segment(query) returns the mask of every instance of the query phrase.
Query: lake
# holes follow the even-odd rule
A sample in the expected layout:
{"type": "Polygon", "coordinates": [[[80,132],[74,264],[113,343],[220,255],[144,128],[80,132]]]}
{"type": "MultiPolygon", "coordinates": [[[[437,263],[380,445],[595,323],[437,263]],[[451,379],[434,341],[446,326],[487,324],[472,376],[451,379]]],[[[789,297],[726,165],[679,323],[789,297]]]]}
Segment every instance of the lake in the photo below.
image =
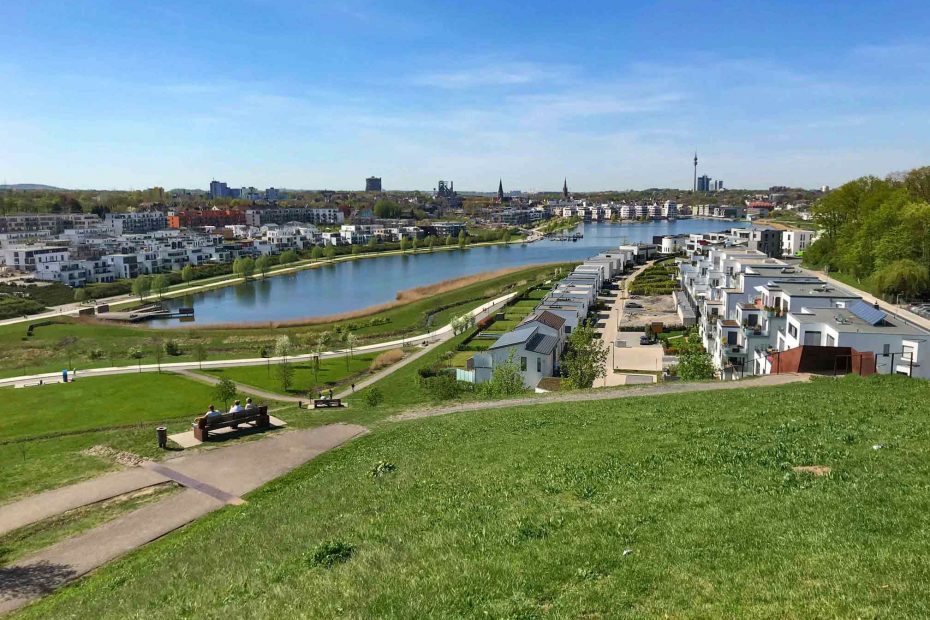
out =
{"type": "MultiPolygon", "coordinates": [[[[749,223],[694,219],[670,221],[660,220],[643,223],[587,223],[575,228],[585,236],[576,242],[547,240],[531,243],[476,247],[464,250],[389,256],[336,263],[294,273],[217,289],[170,300],[166,304],[171,307],[194,307],[197,325],[227,323],[276,321],[328,315],[352,311],[392,301],[400,291],[464,276],[507,268],[543,263],[578,261],[625,243],[649,242],[657,235],[720,231],[735,227],[747,227],[749,223]]],[[[178,325],[173,321],[152,321],[153,326],[178,325]]]]}

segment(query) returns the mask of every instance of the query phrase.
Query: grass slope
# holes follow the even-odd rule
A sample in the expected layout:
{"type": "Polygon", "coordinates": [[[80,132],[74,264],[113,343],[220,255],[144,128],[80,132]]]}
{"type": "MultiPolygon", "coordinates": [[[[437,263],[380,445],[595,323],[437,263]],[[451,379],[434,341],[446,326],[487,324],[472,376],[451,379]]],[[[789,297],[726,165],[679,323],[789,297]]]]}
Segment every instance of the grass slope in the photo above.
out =
{"type": "Polygon", "coordinates": [[[368,618],[925,617],[930,613],[930,544],[925,517],[930,509],[930,435],[926,418],[914,405],[930,398],[928,382],[887,378],[827,380],[781,387],[473,412],[392,425],[327,454],[251,495],[244,506],[228,507],[105,568],[21,612],[16,618],[119,618],[148,616],[213,618],[244,617],[368,618]],[[822,477],[793,473],[794,465],[827,465],[833,473],[822,477]],[[379,461],[397,468],[381,476],[371,475],[379,461]]]}
{"type": "Polygon", "coordinates": [[[138,423],[201,413],[212,400],[214,387],[171,374],[144,373],[100,378],[79,379],[73,383],[4,390],[0,399],[0,441],[54,433],[59,433],[138,423]]]}
{"type": "MultiPolygon", "coordinates": [[[[331,387],[338,392],[339,387],[350,383],[367,371],[379,353],[354,354],[347,362],[345,357],[321,360],[319,369],[315,374],[312,361],[289,363],[294,372],[291,386],[288,392],[293,394],[312,393],[317,389],[327,389],[331,387]]],[[[229,378],[234,381],[279,393],[285,393],[280,377],[278,364],[206,370],[202,372],[223,378],[229,378]]]]}
{"type": "Polygon", "coordinates": [[[84,454],[83,450],[100,445],[150,458],[161,458],[166,454],[156,447],[154,427],[163,424],[173,433],[189,428],[190,421],[213,401],[214,387],[172,374],[146,373],[82,379],[72,383],[19,389],[7,388],[0,390],[0,459],[0,502],[79,481],[119,467],[114,460],[84,454]]]}

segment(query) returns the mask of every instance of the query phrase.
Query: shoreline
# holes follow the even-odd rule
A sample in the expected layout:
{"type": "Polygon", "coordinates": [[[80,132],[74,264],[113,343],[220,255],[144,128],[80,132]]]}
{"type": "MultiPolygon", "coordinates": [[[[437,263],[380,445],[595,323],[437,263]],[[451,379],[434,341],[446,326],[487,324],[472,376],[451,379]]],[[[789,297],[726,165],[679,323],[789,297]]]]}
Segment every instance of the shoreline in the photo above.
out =
{"type": "MultiPolygon", "coordinates": [[[[129,293],[83,302],[75,302],[47,307],[38,313],[0,319],[0,326],[6,326],[45,320],[61,317],[77,318],[81,310],[102,305],[109,305],[111,310],[124,310],[139,304],[168,300],[244,283],[244,279],[240,276],[229,274],[190,282],[182,288],[170,288],[160,295],[149,293],[141,299],[129,293]]],[[[322,259],[306,259],[274,269],[270,269],[266,275],[254,274],[249,281],[256,281],[283,275],[289,275],[297,272],[350,261],[408,254],[429,254],[441,251],[466,250],[475,247],[487,247],[499,245],[524,244],[526,240],[521,238],[508,241],[497,241],[483,242],[467,245],[463,248],[456,246],[445,246],[430,250],[425,248],[416,252],[395,250],[380,252],[343,255],[330,260],[322,259]]]]}
{"type": "MultiPolygon", "coordinates": [[[[160,326],[149,326],[149,329],[170,330],[182,329],[187,330],[196,330],[271,329],[323,325],[336,322],[364,318],[388,310],[413,303],[463,287],[492,280],[524,271],[528,271],[551,265],[560,265],[561,261],[537,263],[506,268],[458,277],[399,291],[395,294],[395,300],[347,312],[274,321],[239,322],[233,323],[214,323],[206,325],[197,325],[183,324],[160,326]]],[[[95,324],[108,324],[108,322],[94,319],[95,324]]]]}

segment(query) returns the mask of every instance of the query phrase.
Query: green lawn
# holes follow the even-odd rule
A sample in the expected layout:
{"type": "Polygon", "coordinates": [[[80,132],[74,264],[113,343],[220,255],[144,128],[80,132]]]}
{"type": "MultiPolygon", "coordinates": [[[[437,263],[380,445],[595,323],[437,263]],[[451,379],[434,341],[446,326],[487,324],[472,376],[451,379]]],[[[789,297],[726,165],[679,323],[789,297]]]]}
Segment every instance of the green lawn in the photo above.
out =
{"type": "Polygon", "coordinates": [[[457,351],[454,355],[449,362],[450,366],[457,368],[465,368],[468,360],[475,355],[475,351],[457,351]]]}
{"type": "Polygon", "coordinates": [[[319,458],[250,495],[245,506],[229,506],[102,569],[21,612],[16,618],[94,618],[159,617],[456,618],[622,618],[667,617],[740,618],[927,617],[930,613],[927,519],[930,508],[930,424],[916,405],[930,398],[930,383],[898,377],[852,378],[778,387],[479,411],[389,425],[319,458]],[[326,541],[347,552],[329,568],[315,560],[326,541]],[[792,470],[793,466],[830,466],[833,473],[819,477],[792,470]]]}
{"type": "MultiPolygon", "coordinates": [[[[362,318],[337,321],[328,324],[297,327],[234,328],[226,329],[180,327],[167,329],[85,322],[66,318],[57,319],[55,324],[37,327],[31,337],[27,337],[27,323],[0,327],[0,345],[5,353],[0,360],[0,375],[5,377],[57,371],[69,366],[77,369],[141,363],[155,363],[154,351],[158,341],[174,340],[180,348],[181,356],[165,356],[164,362],[194,361],[197,344],[203,344],[207,351],[207,359],[223,359],[260,356],[262,348],[273,349],[276,339],[283,334],[288,334],[299,352],[309,352],[315,344],[318,333],[342,326],[358,336],[356,346],[416,334],[448,324],[452,319],[502,294],[533,282],[549,279],[556,268],[536,266],[415,301],[362,318]],[[142,351],[143,359],[135,360],[129,354],[134,346],[142,351]]],[[[333,348],[343,348],[341,343],[332,343],[333,348]]]]}
{"type": "Polygon", "coordinates": [[[79,379],[75,382],[17,389],[4,387],[0,393],[0,441],[50,434],[79,431],[189,416],[202,413],[212,401],[213,388],[208,385],[168,373],[141,373],[99,378],[79,379]]]}
{"type": "MultiPolygon", "coordinates": [[[[361,355],[355,355],[348,359],[344,358],[326,359],[321,361],[319,369],[315,374],[312,362],[289,363],[294,370],[291,388],[287,391],[294,394],[312,393],[317,389],[327,389],[332,387],[338,392],[338,386],[346,385],[367,373],[372,361],[377,357],[378,353],[369,353],[361,355]]],[[[280,377],[278,364],[207,370],[203,372],[219,377],[227,377],[237,382],[275,392],[285,393],[280,377]]]]}
{"type": "MultiPolygon", "coordinates": [[[[16,389],[3,387],[0,391],[0,468],[4,476],[0,488],[0,503],[20,496],[61,486],[117,468],[117,462],[110,458],[87,455],[82,452],[94,446],[102,446],[151,458],[161,458],[166,454],[156,447],[154,427],[167,424],[170,434],[189,428],[190,421],[214,401],[212,386],[167,373],[145,373],[81,379],[73,383],[16,389]]],[[[301,425],[301,417],[282,413],[275,413],[293,423],[301,425]]]]}

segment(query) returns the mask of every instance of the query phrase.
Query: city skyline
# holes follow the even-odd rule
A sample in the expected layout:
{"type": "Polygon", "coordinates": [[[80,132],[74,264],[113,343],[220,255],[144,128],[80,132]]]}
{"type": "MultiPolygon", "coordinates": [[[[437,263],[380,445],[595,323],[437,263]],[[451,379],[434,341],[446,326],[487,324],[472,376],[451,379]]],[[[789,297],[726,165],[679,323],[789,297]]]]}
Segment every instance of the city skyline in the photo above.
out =
{"type": "Polygon", "coordinates": [[[922,106],[930,92],[927,29],[930,17],[918,2],[895,2],[891,10],[875,11],[865,2],[813,7],[797,2],[767,5],[660,2],[648,6],[596,3],[569,9],[556,4],[499,6],[485,1],[458,6],[419,2],[310,4],[240,2],[231,5],[167,3],[143,7],[91,1],[64,5],[42,2],[7,8],[0,81],[7,95],[0,104],[0,124],[8,147],[0,151],[0,182],[47,184],[66,188],[137,189],[150,186],[204,188],[204,178],[265,187],[363,189],[366,175],[383,176],[385,189],[430,191],[438,178],[455,178],[462,191],[494,192],[499,178],[524,191],[556,191],[566,175],[577,192],[693,186],[689,155],[698,147],[702,174],[723,178],[731,188],[834,186],[864,174],[882,175],[928,163],[930,130],[922,106]],[[568,32],[586,32],[585,37],[563,37],[568,32]]]}

